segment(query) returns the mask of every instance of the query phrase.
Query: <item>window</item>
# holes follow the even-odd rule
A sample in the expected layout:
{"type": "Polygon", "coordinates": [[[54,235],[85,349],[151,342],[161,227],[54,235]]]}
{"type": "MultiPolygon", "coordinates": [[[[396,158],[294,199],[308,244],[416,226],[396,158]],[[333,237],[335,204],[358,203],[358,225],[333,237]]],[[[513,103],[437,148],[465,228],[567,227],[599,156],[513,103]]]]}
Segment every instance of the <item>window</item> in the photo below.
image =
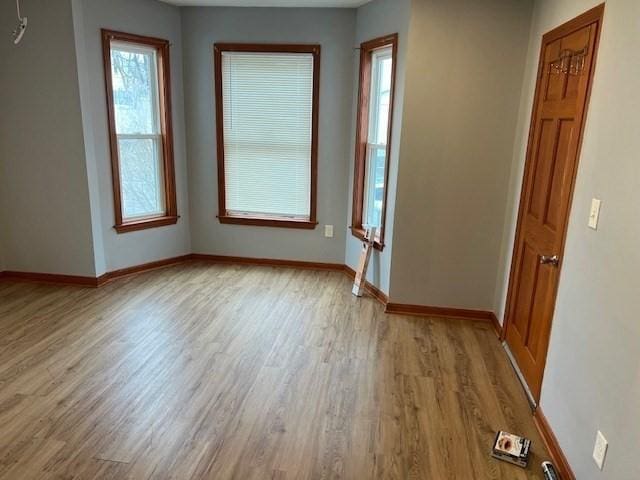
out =
{"type": "Polygon", "coordinates": [[[216,44],[214,48],[217,126],[219,217],[221,223],[242,224],[314,229],[316,224],[317,141],[320,45],[270,45],[216,44]]]}
{"type": "Polygon", "coordinates": [[[115,229],[121,233],[177,223],[177,216],[171,122],[169,59],[169,41],[104,30],[102,34],[107,97],[115,212],[115,229]]]}
{"type": "Polygon", "coordinates": [[[364,238],[365,228],[376,227],[377,231],[374,246],[381,250],[384,246],[384,233],[388,176],[389,150],[390,146],[397,45],[397,34],[362,43],[361,50],[359,95],[356,137],[356,148],[352,228],[352,233],[359,238],[364,238]]]}

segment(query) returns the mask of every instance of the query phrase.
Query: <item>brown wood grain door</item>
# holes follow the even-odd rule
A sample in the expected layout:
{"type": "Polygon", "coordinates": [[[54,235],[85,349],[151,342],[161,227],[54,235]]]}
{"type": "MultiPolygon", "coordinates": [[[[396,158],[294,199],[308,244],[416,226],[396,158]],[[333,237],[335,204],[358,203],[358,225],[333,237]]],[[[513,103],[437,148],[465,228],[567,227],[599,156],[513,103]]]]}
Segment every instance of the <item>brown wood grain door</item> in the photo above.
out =
{"type": "Polygon", "coordinates": [[[560,269],[586,111],[594,69],[600,29],[604,6],[602,5],[551,31],[543,37],[537,83],[518,220],[506,313],[505,334],[507,343],[536,401],[539,399],[551,328],[560,269]]]}

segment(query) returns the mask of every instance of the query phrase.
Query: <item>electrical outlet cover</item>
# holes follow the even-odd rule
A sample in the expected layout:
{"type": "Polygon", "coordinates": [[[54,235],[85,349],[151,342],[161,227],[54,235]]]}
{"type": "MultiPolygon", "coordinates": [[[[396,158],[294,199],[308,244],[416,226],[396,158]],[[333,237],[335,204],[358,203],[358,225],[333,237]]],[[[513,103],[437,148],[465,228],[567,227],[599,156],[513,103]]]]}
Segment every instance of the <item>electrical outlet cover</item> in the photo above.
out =
{"type": "Polygon", "coordinates": [[[328,238],[332,238],[334,235],[334,229],[333,225],[325,225],[325,237],[328,238]]]}
{"type": "Polygon", "coordinates": [[[593,454],[593,459],[601,471],[603,468],[608,446],[608,443],[602,432],[598,431],[597,434],[593,454]]]}
{"type": "Polygon", "coordinates": [[[588,226],[593,229],[597,229],[598,225],[599,217],[600,212],[601,200],[593,197],[592,201],[589,218],[588,226]]]}

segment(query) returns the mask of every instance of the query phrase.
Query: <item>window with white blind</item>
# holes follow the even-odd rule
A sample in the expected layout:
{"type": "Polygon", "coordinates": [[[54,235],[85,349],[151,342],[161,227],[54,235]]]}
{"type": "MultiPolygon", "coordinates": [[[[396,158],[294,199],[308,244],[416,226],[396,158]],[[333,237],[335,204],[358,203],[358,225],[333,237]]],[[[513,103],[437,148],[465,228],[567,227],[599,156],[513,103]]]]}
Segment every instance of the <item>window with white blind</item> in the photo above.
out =
{"type": "Polygon", "coordinates": [[[320,47],[303,45],[271,45],[215,44],[216,77],[217,125],[220,222],[229,223],[307,228],[315,228],[318,75],[320,47]]]}
{"type": "Polygon", "coordinates": [[[168,72],[164,69],[169,63],[169,41],[103,30],[103,41],[110,130],[116,225],[116,229],[119,233],[176,223],[175,187],[173,176],[173,159],[170,130],[169,91],[168,72]]]}

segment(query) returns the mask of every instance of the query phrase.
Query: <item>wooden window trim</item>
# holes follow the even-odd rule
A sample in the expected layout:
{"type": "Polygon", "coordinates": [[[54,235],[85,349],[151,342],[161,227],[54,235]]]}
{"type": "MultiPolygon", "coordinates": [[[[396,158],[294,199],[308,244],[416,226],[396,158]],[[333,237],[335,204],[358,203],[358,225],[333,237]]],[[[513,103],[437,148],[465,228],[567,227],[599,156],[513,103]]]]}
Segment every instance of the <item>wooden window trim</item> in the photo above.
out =
{"type": "Polygon", "coordinates": [[[391,34],[362,43],[360,47],[360,62],[359,85],[357,116],[354,178],[351,233],[358,238],[364,241],[365,233],[362,222],[365,180],[366,148],[368,135],[369,121],[369,106],[371,81],[372,53],[376,50],[390,46],[392,50],[392,67],[389,118],[389,125],[387,139],[386,167],[385,171],[383,208],[381,214],[381,226],[378,240],[374,241],[374,248],[381,251],[384,249],[384,240],[387,204],[392,130],[395,94],[397,58],[398,34],[391,34]]]}
{"type": "Polygon", "coordinates": [[[110,148],[115,215],[115,229],[118,234],[176,224],[178,220],[176,194],[172,123],[170,61],[170,42],[167,40],[102,29],[102,37],[103,57],[106,91],[110,148]],[[122,200],[117,135],[116,129],[112,78],[111,77],[111,41],[119,41],[153,47],[157,53],[159,107],[164,175],[165,212],[161,215],[127,220],[123,219],[122,210],[122,200]]]}
{"type": "Polygon", "coordinates": [[[218,205],[219,209],[218,218],[221,224],[227,224],[261,226],[286,228],[315,229],[318,224],[317,217],[318,140],[319,110],[320,68],[321,46],[316,44],[265,44],[231,43],[214,43],[214,71],[216,115],[217,168],[218,172],[218,205]],[[260,216],[232,215],[226,208],[226,202],[224,148],[223,105],[222,94],[222,52],[292,53],[308,53],[313,55],[313,83],[312,116],[311,169],[310,202],[310,214],[309,219],[296,219],[273,216],[260,216]]]}

